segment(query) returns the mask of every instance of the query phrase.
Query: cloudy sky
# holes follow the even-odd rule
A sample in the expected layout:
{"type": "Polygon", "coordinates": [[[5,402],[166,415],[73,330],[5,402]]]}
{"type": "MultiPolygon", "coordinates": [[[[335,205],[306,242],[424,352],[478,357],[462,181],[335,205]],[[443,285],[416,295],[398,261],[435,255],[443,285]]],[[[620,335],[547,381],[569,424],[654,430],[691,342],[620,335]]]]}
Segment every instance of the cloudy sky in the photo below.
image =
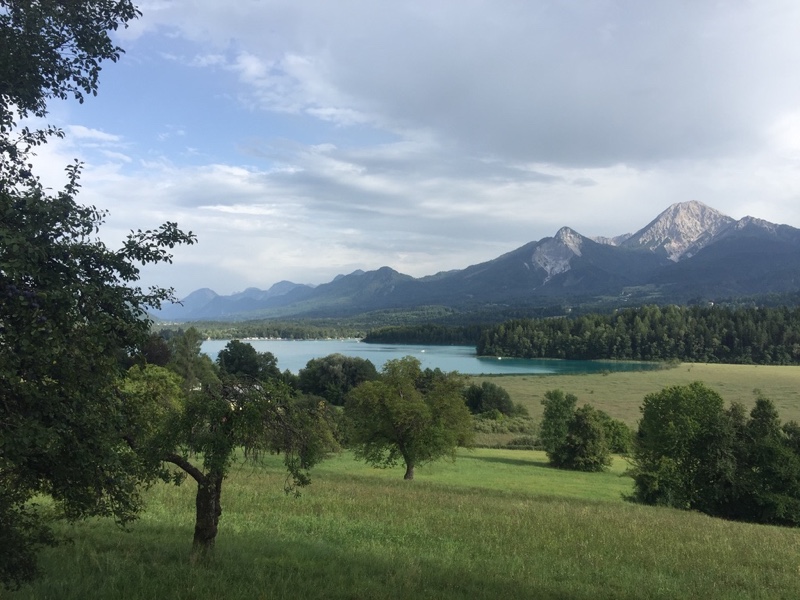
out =
{"type": "Polygon", "coordinates": [[[73,156],[85,162],[81,200],[110,210],[103,236],[113,244],[129,230],[174,221],[198,234],[199,244],[178,251],[173,266],[144,270],[144,284],[174,285],[180,297],[203,286],[225,295],[252,286],[264,289],[281,280],[321,284],[339,274],[388,266],[417,277],[489,260],[568,225],[587,236],[611,236],[638,230],[673,203],[696,199],[736,219],[748,215],[800,227],[800,4],[795,0],[665,1],[613,0],[435,0],[392,2],[373,0],[141,0],[142,17],[117,37],[127,54],[102,70],[99,95],[82,105],[72,102],[52,104],[49,122],[62,126],[68,137],[40,151],[40,171],[54,187],[73,156]]]}

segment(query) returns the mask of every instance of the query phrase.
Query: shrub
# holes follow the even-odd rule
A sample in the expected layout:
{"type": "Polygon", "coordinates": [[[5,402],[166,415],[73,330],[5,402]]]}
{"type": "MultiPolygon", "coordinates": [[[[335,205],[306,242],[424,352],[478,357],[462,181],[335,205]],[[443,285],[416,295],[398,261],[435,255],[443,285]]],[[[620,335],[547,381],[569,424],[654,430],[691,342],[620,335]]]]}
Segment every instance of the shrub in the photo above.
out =
{"type": "Polygon", "coordinates": [[[534,450],[540,448],[537,438],[531,435],[525,435],[523,436],[515,437],[506,444],[507,447],[511,449],[530,450],[534,450]]]}
{"type": "Polygon", "coordinates": [[[517,433],[531,435],[535,435],[535,424],[532,419],[523,417],[506,417],[500,420],[491,418],[485,414],[473,416],[473,427],[475,432],[482,433],[517,433]]]}

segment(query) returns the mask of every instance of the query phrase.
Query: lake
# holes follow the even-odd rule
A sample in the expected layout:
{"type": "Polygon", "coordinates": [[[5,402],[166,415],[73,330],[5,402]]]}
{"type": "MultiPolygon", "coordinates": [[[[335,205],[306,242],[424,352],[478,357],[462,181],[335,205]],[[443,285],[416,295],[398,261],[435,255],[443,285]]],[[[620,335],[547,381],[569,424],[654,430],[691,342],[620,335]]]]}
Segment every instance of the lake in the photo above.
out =
{"type": "MultiPolygon", "coordinates": [[[[657,363],[605,361],[569,361],[549,359],[521,359],[486,357],[477,357],[474,346],[402,345],[390,344],[367,344],[354,339],[338,340],[288,340],[242,339],[260,352],[271,352],[278,360],[280,371],[288,370],[296,374],[312,359],[336,353],[368,359],[380,370],[386,361],[410,355],[419,359],[423,368],[440,368],[443,372],[456,371],[468,375],[491,374],[505,375],[514,374],[570,374],[615,371],[651,370],[659,367],[657,363]]],[[[230,340],[208,340],[202,343],[202,351],[215,359],[219,352],[230,340]]]]}

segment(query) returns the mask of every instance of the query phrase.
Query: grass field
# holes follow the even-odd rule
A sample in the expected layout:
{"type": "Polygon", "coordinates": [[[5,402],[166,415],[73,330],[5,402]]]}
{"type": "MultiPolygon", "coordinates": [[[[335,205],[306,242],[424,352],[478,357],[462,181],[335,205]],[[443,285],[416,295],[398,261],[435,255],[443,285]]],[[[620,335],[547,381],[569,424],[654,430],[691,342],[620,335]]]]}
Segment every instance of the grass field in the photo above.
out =
{"type": "Polygon", "coordinates": [[[547,390],[558,388],[576,395],[580,405],[588,403],[607,412],[613,417],[635,426],[640,416],[639,410],[644,396],[672,385],[685,385],[695,381],[701,381],[719,393],[728,402],[739,402],[749,407],[754,403],[754,390],[759,389],[775,403],[783,421],[793,420],[800,421],[800,366],[764,366],[686,363],[663,370],[584,375],[536,376],[532,375],[476,377],[475,381],[489,380],[505,388],[510,394],[513,400],[524,405],[538,423],[542,411],[541,400],[547,390]]]}
{"type": "Polygon", "coordinates": [[[239,599],[540,598],[800,598],[800,530],[724,522],[693,513],[633,505],[620,500],[632,482],[621,475],[627,465],[619,458],[607,474],[577,474],[550,469],[539,451],[461,450],[456,463],[442,462],[420,468],[415,482],[403,482],[401,469],[375,470],[356,462],[345,452],[317,467],[312,485],[297,500],[282,494],[283,475],[279,459],[271,457],[264,466],[236,465],[223,491],[223,513],[216,555],[209,564],[191,566],[188,557],[193,524],[193,486],[158,486],[149,492],[149,508],[127,534],[105,521],[89,521],[66,528],[74,542],[43,553],[44,578],[35,585],[2,597],[12,600],[157,599],[239,599]]]}

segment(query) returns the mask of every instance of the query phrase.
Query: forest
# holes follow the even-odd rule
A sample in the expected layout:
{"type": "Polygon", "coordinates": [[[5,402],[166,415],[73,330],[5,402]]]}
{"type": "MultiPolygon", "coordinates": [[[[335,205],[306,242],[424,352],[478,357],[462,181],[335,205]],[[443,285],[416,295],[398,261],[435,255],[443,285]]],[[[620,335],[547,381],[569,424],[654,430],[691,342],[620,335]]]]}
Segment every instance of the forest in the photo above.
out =
{"type": "Polygon", "coordinates": [[[484,330],[477,345],[477,354],[526,358],[553,358],[582,360],[605,359],[629,360],[702,362],[741,364],[797,364],[800,359],[800,308],[733,308],[710,306],[650,306],[616,311],[607,315],[596,314],[577,317],[534,320],[526,319],[513,320],[484,330]]]}
{"type": "Polygon", "coordinates": [[[451,326],[432,324],[423,324],[419,325],[386,327],[370,331],[362,341],[369,343],[414,344],[448,345],[473,345],[479,340],[484,328],[479,325],[457,326],[451,326]]]}

